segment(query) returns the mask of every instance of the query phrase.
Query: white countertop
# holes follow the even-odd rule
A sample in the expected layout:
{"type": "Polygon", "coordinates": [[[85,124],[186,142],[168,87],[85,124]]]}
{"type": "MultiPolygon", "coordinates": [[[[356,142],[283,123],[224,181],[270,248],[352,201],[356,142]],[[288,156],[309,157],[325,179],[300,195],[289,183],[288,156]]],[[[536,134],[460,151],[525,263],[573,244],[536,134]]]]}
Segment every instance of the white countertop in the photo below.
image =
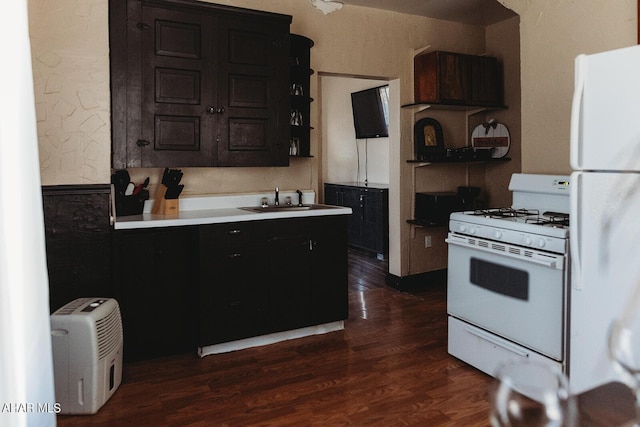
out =
{"type": "MultiPolygon", "coordinates": [[[[117,217],[113,221],[115,230],[179,226],[197,225],[232,222],[287,218],[352,214],[351,208],[335,206],[328,206],[322,209],[296,210],[289,210],[285,208],[277,212],[253,212],[241,209],[239,207],[258,207],[262,197],[269,197],[269,205],[273,205],[274,193],[263,194],[216,195],[206,196],[183,197],[179,198],[179,213],[175,215],[158,215],[150,213],[154,200],[146,200],[143,214],[117,217]]],[[[291,197],[293,203],[297,205],[298,195],[294,192],[282,191],[279,196],[280,204],[283,205],[287,196],[291,197]]],[[[315,198],[315,192],[308,190],[303,192],[303,204],[314,204],[315,198]]]]}

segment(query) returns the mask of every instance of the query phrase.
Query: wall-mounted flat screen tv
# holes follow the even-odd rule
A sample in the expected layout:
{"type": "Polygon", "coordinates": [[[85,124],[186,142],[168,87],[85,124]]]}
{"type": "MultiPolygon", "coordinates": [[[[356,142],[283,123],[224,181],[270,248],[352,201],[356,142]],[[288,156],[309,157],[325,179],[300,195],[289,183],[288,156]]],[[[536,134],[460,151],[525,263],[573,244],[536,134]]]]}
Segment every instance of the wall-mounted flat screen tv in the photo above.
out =
{"type": "Polygon", "coordinates": [[[356,139],[360,139],[388,137],[389,109],[389,86],[387,85],[351,93],[352,106],[354,123],[356,134],[356,139]]]}

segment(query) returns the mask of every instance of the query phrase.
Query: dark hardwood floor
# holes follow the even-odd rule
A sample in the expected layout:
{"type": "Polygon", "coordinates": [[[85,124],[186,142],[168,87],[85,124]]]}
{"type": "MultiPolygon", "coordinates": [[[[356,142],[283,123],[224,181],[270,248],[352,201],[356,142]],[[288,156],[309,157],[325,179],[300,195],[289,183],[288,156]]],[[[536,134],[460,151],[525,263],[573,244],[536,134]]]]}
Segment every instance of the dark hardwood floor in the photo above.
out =
{"type": "Polygon", "coordinates": [[[488,426],[488,388],[492,378],[446,354],[446,283],[433,283],[424,291],[404,293],[385,286],[386,262],[356,251],[349,252],[349,289],[350,315],[344,330],[230,353],[199,358],[191,354],[128,364],[124,366],[123,384],[95,416],[58,416],[58,426],[186,426],[313,425],[398,426],[410,425],[433,426],[488,426]]]}

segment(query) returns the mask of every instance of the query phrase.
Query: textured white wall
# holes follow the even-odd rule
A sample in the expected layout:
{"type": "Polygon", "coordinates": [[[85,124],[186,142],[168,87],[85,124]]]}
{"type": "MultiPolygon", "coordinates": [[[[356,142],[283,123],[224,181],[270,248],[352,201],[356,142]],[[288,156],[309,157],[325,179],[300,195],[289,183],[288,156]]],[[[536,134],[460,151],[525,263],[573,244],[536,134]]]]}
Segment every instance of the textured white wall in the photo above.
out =
{"type": "Polygon", "coordinates": [[[29,0],[29,7],[32,54],[41,175],[43,184],[109,183],[110,169],[110,107],[108,21],[108,2],[104,0],[62,0],[58,1],[29,0]]]}

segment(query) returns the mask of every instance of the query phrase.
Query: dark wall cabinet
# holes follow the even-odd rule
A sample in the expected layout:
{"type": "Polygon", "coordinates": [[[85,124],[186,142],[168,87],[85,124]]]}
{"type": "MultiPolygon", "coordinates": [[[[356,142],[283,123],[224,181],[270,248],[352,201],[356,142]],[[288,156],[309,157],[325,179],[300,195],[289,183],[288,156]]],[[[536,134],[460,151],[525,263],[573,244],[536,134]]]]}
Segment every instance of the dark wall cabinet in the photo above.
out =
{"type": "Polygon", "coordinates": [[[325,200],[326,204],[350,207],[353,211],[348,220],[348,243],[353,246],[383,255],[388,253],[388,189],[372,187],[356,184],[331,184],[327,183],[324,187],[325,200]]]}
{"type": "Polygon", "coordinates": [[[110,1],[110,30],[112,101],[113,167],[274,166],[288,166],[290,125],[289,120],[289,16],[184,0],[133,0],[126,2],[110,1]]]}
{"type": "Polygon", "coordinates": [[[414,91],[415,103],[429,103],[471,106],[503,106],[503,82],[502,71],[497,59],[493,57],[470,55],[439,51],[427,53],[414,57],[414,91]]]}
{"type": "Polygon", "coordinates": [[[348,315],[347,282],[346,216],[327,216],[201,226],[200,234],[200,332],[199,345],[204,346],[346,319],[348,315]]]}
{"type": "Polygon", "coordinates": [[[198,240],[197,227],[170,227],[162,228],[114,231],[114,282],[118,289],[124,332],[124,356],[127,361],[141,360],[173,354],[194,352],[197,341],[197,248],[198,240]]]}

